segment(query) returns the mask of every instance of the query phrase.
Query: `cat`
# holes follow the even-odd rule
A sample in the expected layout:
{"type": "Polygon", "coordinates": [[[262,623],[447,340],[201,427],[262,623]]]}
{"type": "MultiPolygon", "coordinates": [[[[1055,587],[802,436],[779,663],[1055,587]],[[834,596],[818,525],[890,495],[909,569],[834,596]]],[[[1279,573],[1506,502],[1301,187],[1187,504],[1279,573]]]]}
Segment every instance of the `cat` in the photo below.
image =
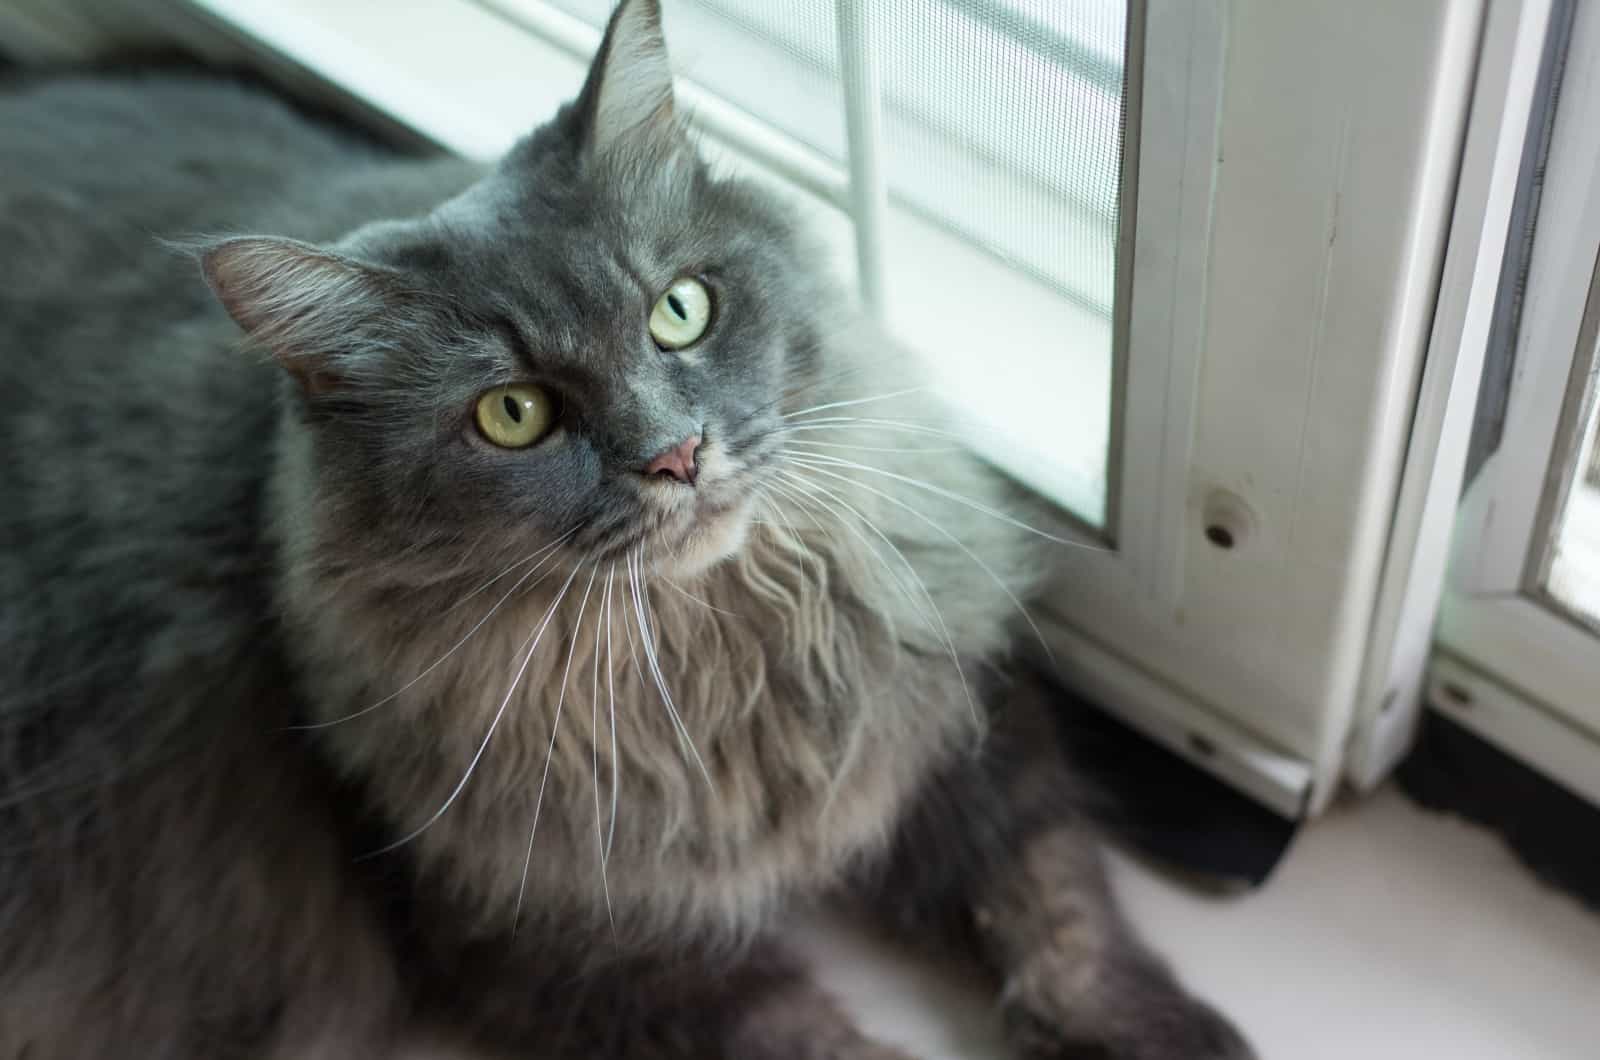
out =
{"type": "Polygon", "coordinates": [[[1230,1022],[1186,990],[1118,915],[1056,734],[1046,687],[1010,657],[1048,546],[1011,516],[1004,481],[947,438],[912,365],[852,309],[780,197],[706,166],[677,111],[656,0],[622,0],[577,98],[492,166],[401,153],[320,123],[243,83],[196,73],[16,77],[0,96],[0,600],[0,1058],[560,1057],[890,1060],[903,1054],[860,1033],[781,944],[783,913],[817,901],[854,902],[907,939],[961,953],[990,973],[1019,1055],[1127,1060],[1239,1060],[1253,1054],[1230,1022]]]}

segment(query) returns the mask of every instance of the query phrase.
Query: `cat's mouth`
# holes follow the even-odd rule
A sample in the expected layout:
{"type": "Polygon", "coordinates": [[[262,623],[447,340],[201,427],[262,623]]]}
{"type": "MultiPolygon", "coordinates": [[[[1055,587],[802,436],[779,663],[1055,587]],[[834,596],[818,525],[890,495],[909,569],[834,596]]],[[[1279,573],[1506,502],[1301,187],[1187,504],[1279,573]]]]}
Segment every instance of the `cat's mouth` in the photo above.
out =
{"type": "Polygon", "coordinates": [[[701,449],[698,478],[692,487],[674,483],[651,484],[643,499],[656,525],[643,539],[646,558],[652,568],[680,577],[697,574],[734,554],[743,544],[749,530],[754,502],[749,487],[739,485],[747,468],[722,445],[707,442],[701,449]]]}

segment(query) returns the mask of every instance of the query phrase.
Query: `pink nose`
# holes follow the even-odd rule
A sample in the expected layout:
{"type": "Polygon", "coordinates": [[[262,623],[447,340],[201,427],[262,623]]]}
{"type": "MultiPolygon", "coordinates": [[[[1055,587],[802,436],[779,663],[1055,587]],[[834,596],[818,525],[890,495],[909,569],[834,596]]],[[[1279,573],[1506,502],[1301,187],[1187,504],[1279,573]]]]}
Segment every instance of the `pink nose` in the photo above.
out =
{"type": "Polygon", "coordinates": [[[658,476],[668,476],[679,482],[691,485],[695,483],[698,473],[696,454],[702,440],[701,436],[697,435],[687,438],[676,446],[662,452],[652,459],[641,472],[647,477],[658,476]]]}

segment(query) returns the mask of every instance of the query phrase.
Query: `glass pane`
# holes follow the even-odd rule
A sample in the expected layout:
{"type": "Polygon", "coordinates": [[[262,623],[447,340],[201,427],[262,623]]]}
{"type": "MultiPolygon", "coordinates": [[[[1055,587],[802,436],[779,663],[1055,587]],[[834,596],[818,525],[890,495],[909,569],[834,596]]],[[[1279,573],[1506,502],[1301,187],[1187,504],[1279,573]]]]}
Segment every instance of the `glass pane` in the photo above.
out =
{"type": "Polygon", "coordinates": [[[1573,431],[1582,430],[1573,440],[1570,481],[1560,483],[1566,499],[1558,508],[1549,547],[1545,592],[1564,609],[1584,623],[1600,629],[1600,448],[1595,445],[1600,408],[1595,401],[1595,381],[1592,372],[1584,371],[1581,377],[1585,389],[1580,398],[1583,419],[1572,417],[1573,431]]]}
{"type": "MultiPolygon", "coordinates": [[[[869,33],[881,83],[882,164],[893,214],[904,220],[886,228],[890,328],[933,363],[942,392],[951,399],[979,449],[1098,528],[1105,520],[1113,381],[1114,307],[1118,298],[1127,0],[869,0],[869,33]]],[[[830,159],[845,163],[847,138],[835,0],[670,0],[663,6],[669,43],[678,72],[830,159]]],[[[595,25],[603,24],[611,0],[551,0],[555,5],[595,25]]]]}
{"type": "Polygon", "coordinates": [[[891,199],[906,210],[983,250],[1017,275],[996,277],[978,264],[925,269],[909,252],[896,259],[891,236],[890,317],[930,359],[980,452],[1056,500],[1093,527],[1105,527],[1113,396],[1114,308],[1118,295],[1124,110],[1123,81],[1128,15],[1126,0],[900,0],[875,6],[885,94],[884,159],[891,199]],[[930,320],[917,315],[930,303],[937,307],[930,320]]]}

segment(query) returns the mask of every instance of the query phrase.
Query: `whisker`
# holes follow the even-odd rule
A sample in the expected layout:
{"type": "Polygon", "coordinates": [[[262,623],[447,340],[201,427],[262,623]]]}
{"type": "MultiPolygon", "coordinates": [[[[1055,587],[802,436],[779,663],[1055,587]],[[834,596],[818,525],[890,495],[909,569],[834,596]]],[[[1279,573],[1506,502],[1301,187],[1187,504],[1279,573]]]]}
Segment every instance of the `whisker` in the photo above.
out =
{"type": "MultiPolygon", "coordinates": [[[[904,553],[887,535],[862,513],[832,490],[819,483],[809,482],[798,474],[780,469],[778,473],[786,478],[818,503],[826,506],[837,515],[837,509],[814,496],[815,492],[820,492],[855,516],[865,526],[874,532],[897,557],[920,589],[932,612],[936,627],[949,653],[956,670],[974,720],[978,719],[978,711],[951,633],[942,613],[926,584],[904,553]]],[[[857,535],[867,544],[869,553],[877,557],[888,571],[888,565],[857,530],[857,535]]],[[[840,518],[841,525],[853,529],[853,525],[840,518]]],[[[908,598],[915,599],[908,591],[908,598]]]]}
{"type": "Polygon", "coordinates": [[[524,558],[512,564],[492,578],[480,584],[451,606],[451,611],[465,603],[517,568],[530,562],[551,551],[573,536],[580,528],[575,526],[556,539],[524,558]]]}
{"type": "Polygon", "coordinates": [[[600,636],[601,623],[608,619],[604,591],[597,608],[591,679],[591,768],[594,796],[596,839],[596,852],[599,863],[604,901],[614,937],[615,923],[610,900],[605,843],[602,825],[598,760],[598,711],[600,636]]]}
{"type": "Polygon", "coordinates": [[[825,430],[836,433],[845,428],[857,430],[894,431],[916,435],[928,435],[963,443],[967,440],[961,435],[947,429],[911,421],[892,419],[855,417],[818,417],[789,424],[783,424],[771,429],[770,434],[791,434],[825,430]]]}
{"type": "MultiPolygon", "coordinates": [[[[470,640],[509,599],[536,573],[546,565],[555,556],[549,555],[526,572],[513,585],[468,632],[441,656],[401,687],[375,702],[350,714],[332,720],[288,726],[291,730],[310,731],[324,729],[359,718],[396,699],[423,680],[470,640]]],[[[550,571],[527,587],[531,589],[544,581],[550,571]]]]}
{"type": "Polygon", "coordinates": [[[610,718],[609,730],[611,743],[612,773],[610,819],[604,850],[604,862],[609,863],[614,840],[617,817],[620,761],[618,757],[612,631],[612,593],[616,563],[614,559],[610,565],[605,593],[606,653],[608,699],[610,718]]]}
{"type": "Polygon", "coordinates": [[[876,446],[847,443],[812,441],[804,439],[789,439],[787,444],[807,447],[904,454],[946,454],[966,451],[962,446],[914,447],[900,447],[876,446]]]}
{"type": "MultiPolygon", "coordinates": [[[[928,482],[862,463],[837,457],[779,449],[779,452],[787,456],[816,463],[825,462],[831,466],[851,468],[886,477],[934,494],[1022,530],[1058,544],[1098,552],[1113,552],[1113,549],[1064,538],[1033,527],[982,503],[928,482]]],[[[836,476],[852,482],[856,481],[843,476],[836,476]]]]}
{"type": "Polygon", "coordinates": [[[1032,616],[1022,602],[985,561],[969,547],[927,515],[888,493],[875,487],[836,473],[805,460],[795,460],[813,471],[846,482],[880,497],[907,512],[934,530],[957,547],[982,570],[1005,595],[1025,620],[1044,651],[1052,667],[1057,665],[1054,654],[1032,616]]]}
{"type": "MultiPolygon", "coordinates": [[[[547,750],[547,755],[538,791],[512,926],[512,935],[516,933],[522,907],[536,833],[540,818],[543,800],[553,760],[553,752],[558,736],[568,681],[576,648],[583,615],[598,571],[599,562],[595,562],[591,568],[591,576],[586,586],[569,639],[569,650],[558,695],[558,702],[551,728],[551,735],[547,750]]],[[[598,801],[598,788],[595,795],[598,801]]]]}
{"type": "Polygon", "coordinates": [[[691,601],[713,612],[732,618],[742,619],[742,616],[718,607],[688,592],[671,579],[662,575],[661,580],[676,592],[691,601]]]}
{"type": "Polygon", "coordinates": [[[411,841],[428,829],[447,811],[464,789],[490,742],[544,634],[581,566],[581,563],[575,566],[547,611],[536,632],[524,641],[527,651],[509,689],[497,710],[482,742],[469,763],[461,779],[442,805],[420,826],[400,839],[377,849],[366,856],[371,857],[391,851],[411,841]]]}
{"type": "Polygon", "coordinates": [[[878,395],[848,400],[836,401],[818,405],[784,414],[781,418],[786,420],[810,413],[883,401],[925,391],[927,388],[923,386],[916,386],[878,395]]]}
{"type": "Polygon", "coordinates": [[[635,613],[647,664],[671,720],[681,741],[687,748],[711,790],[715,793],[715,785],[710,774],[676,708],[669,690],[653,642],[654,634],[645,603],[643,545],[632,554],[630,562],[630,576],[635,613]]]}
{"type": "Polygon", "coordinates": [[[785,388],[775,397],[759,404],[728,425],[730,434],[776,406],[831,384],[837,383],[852,375],[856,375],[873,367],[869,359],[839,370],[785,388]]]}
{"type": "Polygon", "coordinates": [[[791,549],[797,553],[802,577],[804,579],[808,559],[817,565],[816,584],[821,585],[822,562],[806,544],[787,514],[768,491],[773,490],[796,505],[797,510],[807,517],[819,531],[823,530],[822,525],[811,512],[802,505],[795,502],[795,495],[780,483],[768,482],[759,491],[760,500],[781,520],[781,529],[785,530],[785,538],[791,549]]]}

